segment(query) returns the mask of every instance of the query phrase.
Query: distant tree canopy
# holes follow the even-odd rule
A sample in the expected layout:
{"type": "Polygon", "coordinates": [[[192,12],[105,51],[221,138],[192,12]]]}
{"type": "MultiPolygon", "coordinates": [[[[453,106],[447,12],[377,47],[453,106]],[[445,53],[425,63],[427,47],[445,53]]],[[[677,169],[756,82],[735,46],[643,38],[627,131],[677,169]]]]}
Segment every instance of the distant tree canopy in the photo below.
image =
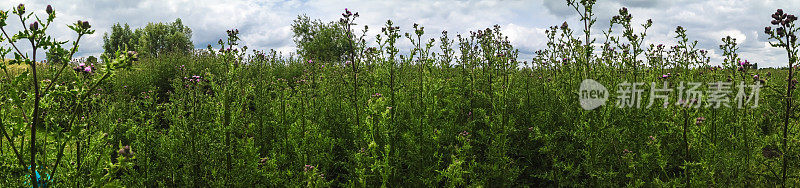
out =
{"type": "Polygon", "coordinates": [[[118,23],[111,26],[111,34],[105,33],[103,37],[104,44],[103,46],[104,50],[104,54],[108,54],[110,55],[114,53],[118,50],[128,49],[129,50],[135,50],[138,40],[139,36],[134,33],[130,28],[128,24],[124,24],[124,27],[118,23]]]}
{"type": "Polygon", "coordinates": [[[299,54],[306,58],[317,60],[340,62],[344,59],[348,52],[354,50],[354,46],[347,36],[347,32],[343,26],[337,22],[324,22],[320,20],[311,20],[308,16],[302,15],[297,18],[292,25],[292,30],[294,34],[294,41],[299,50],[299,54]]]}
{"type": "Polygon", "coordinates": [[[111,29],[111,34],[106,33],[103,38],[104,40],[104,54],[108,55],[112,55],[118,50],[123,49],[134,50],[138,52],[141,57],[157,57],[162,54],[175,52],[180,53],[186,53],[192,50],[194,46],[191,40],[192,32],[190,28],[184,25],[180,19],[176,19],[173,23],[149,23],[143,28],[138,28],[133,32],[127,23],[123,26],[119,24],[115,24],[111,29]]]}

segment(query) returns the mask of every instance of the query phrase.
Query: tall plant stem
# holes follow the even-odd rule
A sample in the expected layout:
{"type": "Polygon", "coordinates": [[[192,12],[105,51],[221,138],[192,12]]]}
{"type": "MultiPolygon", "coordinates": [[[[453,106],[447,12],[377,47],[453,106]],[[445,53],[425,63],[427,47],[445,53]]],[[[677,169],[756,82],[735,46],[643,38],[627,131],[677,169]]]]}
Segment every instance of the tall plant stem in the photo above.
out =
{"type": "Polygon", "coordinates": [[[35,96],[34,100],[33,121],[33,125],[31,126],[30,155],[31,183],[34,188],[38,188],[38,183],[36,179],[36,163],[35,159],[36,155],[36,129],[40,124],[40,113],[39,115],[40,107],[40,92],[38,80],[37,76],[36,61],[36,52],[37,50],[33,39],[31,39],[31,43],[33,48],[33,52],[31,65],[33,77],[35,96]]]}
{"type": "Polygon", "coordinates": [[[793,82],[793,67],[794,59],[792,48],[793,42],[791,42],[788,35],[786,35],[786,43],[785,48],[786,48],[789,61],[789,72],[787,82],[787,90],[785,100],[785,113],[783,131],[782,146],[783,144],[782,167],[782,187],[786,187],[787,177],[787,171],[788,165],[787,160],[786,153],[788,153],[788,147],[787,143],[788,137],[788,131],[789,119],[791,115],[792,111],[792,98],[793,82]]]}
{"type": "Polygon", "coordinates": [[[690,159],[689,148],[689,144],[687,132],[688,128],[689,121],[688,117],[688,113],[686,109],[683,109],[684,122],[683,129],[683,136],[685,147],[684,159],[684,163],[685,183],[687,187],[690,187],[690,172],[689,165],[687,165],[690,159]]]}
{"type": "Polygon", "coordinates": [[[231,133],[230,126],[230,115],[231,117],[229,100],[230,96],[230,92],[225,88],[223,100],[224,115],[223,120],[223,124],[225,132],[226,159],[226,166],[228,177],[226,183],[229,186],[231,186],[230,181],[232,170],[231,142],[230,137],[231,133]]]}

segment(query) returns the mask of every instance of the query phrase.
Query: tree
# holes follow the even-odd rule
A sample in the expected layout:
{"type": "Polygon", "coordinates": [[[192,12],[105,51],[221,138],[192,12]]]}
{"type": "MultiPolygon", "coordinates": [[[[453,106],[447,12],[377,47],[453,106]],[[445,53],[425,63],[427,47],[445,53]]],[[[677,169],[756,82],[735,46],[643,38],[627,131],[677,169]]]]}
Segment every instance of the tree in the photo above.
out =
{"type": "Polygon", "coordinates": [[[167,24],[161,23],[149,23],[145,28],[136,30],[136,33],[140,35],[137,51],[142,55],[146,57],[157,57],[162,54],[174,52],[187,53],[191,51],[194,47],[194,46],[191,40],[192,33],[191,29],[183,25],[181,19],[176,19],[175,22],[167,24]]]}
{"type": "Polygon", "coordinates": [[[345,59],[346,55],[355,48],[346,31],[342,26],[342,25],[336,22],[330,22],[326,23],[319,20],[312,20],[308,17],[303,15],[294,20],[292,26],[292,30],[294,33],[294,41],[299,50],[299,54],[306,58],[323,61],[339,62],[345,59]]]}
{"type": "Polygon", "coordinates": [[[116,51],[126,49],[131,50],[135,50],[137,44],[140,37],[139,32],[133,32],[128,24],[124,24],[124,27],[118,23],[111,27],[111,34],[105,33],[103,37],[104,44],[103,46],[104,50],[104,54],[109,56],[113,56],[116,51]]]}
{"type": "Polygon", "coordinates": [[[187,53],[195,48],[191,40],[192,32],[190,28],[184,25],[180,19],[176,19],[173,23],[149,23],[143,28],[139,28],[134,31],[126,24],[123,26],[119,24],[115,24],[112,28],[111,34],[106,33],[104,36],[104,54],[109,57],[113,56],[114,51],[127,49],[137,51],[141,57],[157,57],[162,54],[171,53],[187,53]]]}

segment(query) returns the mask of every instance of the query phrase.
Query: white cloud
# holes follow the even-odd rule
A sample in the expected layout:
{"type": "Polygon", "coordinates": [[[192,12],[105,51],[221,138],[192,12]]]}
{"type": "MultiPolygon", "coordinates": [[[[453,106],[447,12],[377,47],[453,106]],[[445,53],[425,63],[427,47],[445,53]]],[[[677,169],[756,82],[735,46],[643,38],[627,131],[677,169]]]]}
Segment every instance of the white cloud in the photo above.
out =
{"type": "Polygon", "coordinates": [[[512,23],[502,27],[502,32],[509,37],[509,39],[514,46],[522,51],[528,52],[532,52],[542,48],[546,44],[547,40],[545,33],[546,29],[520,26],[512,23]]]}

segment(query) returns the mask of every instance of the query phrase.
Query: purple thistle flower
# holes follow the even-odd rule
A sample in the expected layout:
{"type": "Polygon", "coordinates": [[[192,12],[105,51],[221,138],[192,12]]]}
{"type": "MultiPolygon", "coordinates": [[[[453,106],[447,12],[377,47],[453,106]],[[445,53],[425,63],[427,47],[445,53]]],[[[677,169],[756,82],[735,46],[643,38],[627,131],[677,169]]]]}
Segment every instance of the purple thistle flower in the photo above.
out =
{"type": "Polygon", "coordinates": [[[703,117],[699,117],[697,118],[696,119],[695,124],[697,125],[701,125],[706,119],[703,117]]]}
{"type": "Polygon", "coordinates": [[[305,173],[306,172],[310,170],[313,170],[314,168],[314,166],[312,165],[305,165],[304,168],[305,173]]]}
{"type": "Polygon", "coordinates": [[[624,154],[632,153],[633,152],[627,149],[624,149],[623,151],[623,155],[624,154]]]}

